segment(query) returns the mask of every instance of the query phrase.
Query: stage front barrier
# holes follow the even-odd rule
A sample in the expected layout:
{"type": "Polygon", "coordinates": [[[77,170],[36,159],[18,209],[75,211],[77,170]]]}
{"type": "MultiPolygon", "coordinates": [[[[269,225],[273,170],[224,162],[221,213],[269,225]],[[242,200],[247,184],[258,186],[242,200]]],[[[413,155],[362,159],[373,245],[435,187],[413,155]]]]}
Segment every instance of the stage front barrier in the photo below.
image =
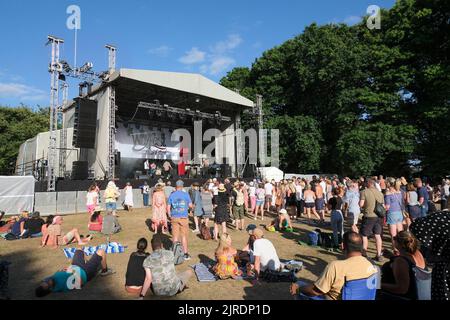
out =
{"type": "Polygon", "coordinates": [[[76,213],[77,196],[77,192],[71,191],[73,192],[58,192],[57,195],[57,213],[62,215],[67,214],[72,214],[76,213]]]}
{"type": "Polygon", "coordinates": [[[76,208],[76,213],[86,213],[87,211],[86,201],[87,191],[77,191],[76,208]]]}
{"type": "Polygon", "coordinates": [[[143,201],[143,197],[141,189],[133,189],[133,196],[134,208],[141,209],[139,208],[144,208],[143,201]]]}
{"type": "Polygon", "coordinates": [[[35,203],[34,210],[40,212],[42,216],[54,215],[57,211],[57,193],[53,192],[38,192],[40,193],[35,193],[35,203]]]}

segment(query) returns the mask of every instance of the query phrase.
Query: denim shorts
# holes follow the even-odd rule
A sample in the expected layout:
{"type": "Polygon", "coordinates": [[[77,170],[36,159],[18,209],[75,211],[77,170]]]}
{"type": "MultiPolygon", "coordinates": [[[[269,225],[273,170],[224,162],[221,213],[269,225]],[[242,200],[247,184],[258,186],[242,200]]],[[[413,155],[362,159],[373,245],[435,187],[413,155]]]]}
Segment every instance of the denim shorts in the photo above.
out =
{"type": "Polygon", "coordinates": [[[111,210],[113,211],[117,209],[117,205],[116,202],[107,202],[106,205],[106,210],[109,211],[107,210],[111,210]]]}
{"type": "Polygon", "coordinates": [[[395,225],[403,222],[404,219],[403,214],[401,211],[397,211],[393,212],[388,212],[387,217],[387,224],[390,225],[395,225]]]}
{"type": "Polygon", "coordinates": [[[263,206],[264,204],[264,200],[256,200],[256,206],[263,206]]]}

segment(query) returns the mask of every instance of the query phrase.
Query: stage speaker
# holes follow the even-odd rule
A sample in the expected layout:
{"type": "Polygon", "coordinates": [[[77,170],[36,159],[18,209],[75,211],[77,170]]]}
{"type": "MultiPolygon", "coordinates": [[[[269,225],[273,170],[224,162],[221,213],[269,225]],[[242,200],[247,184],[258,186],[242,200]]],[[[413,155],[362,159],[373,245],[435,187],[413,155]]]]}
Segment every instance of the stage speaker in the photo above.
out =
{"type": "Polygon", "coordinates": [[[92,149],[95,148],[96,137],[97,115],[97,102],[93,100],[82,98],[75,98],[76,105],[75,107],[74,122],[73,147],[78,148],[92,149]]]}
{"type": "Polygon", "coordinates": [[[232,169],[230,165],[226,164],[222,164],[221,167],[221,172],[222,178],[230,178],[232,175],[232,169]]]}
{"type": "Polygon", "coordinates": [[[87,180],[89,176],[88,162],[86,161],[74,161],[72,167],[72,172],[71,179],[74,180],[87,180]]]}

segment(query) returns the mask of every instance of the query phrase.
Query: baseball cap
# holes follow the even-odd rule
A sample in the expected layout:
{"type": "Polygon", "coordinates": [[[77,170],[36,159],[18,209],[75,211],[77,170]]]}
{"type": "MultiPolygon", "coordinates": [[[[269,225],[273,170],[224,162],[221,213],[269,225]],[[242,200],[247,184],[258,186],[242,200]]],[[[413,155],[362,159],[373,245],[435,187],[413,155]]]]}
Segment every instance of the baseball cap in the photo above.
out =
{"type": "Polygon", "coordinates": [[[184,182],[182,180],[178,180],[176,183],[176,187],[184,187],[184,182]]]}
{"type": "Polygon", "coordinates": [[[287,214],[288,213],[286,209],[282,209],[278,212],[281,214],[287,214]]]}
{"type": "Polygon", "coordinates": [[[253,224],[251,224],[247,226],[246,230],[250,235],[257,227],[257,226],[253,224]]]}

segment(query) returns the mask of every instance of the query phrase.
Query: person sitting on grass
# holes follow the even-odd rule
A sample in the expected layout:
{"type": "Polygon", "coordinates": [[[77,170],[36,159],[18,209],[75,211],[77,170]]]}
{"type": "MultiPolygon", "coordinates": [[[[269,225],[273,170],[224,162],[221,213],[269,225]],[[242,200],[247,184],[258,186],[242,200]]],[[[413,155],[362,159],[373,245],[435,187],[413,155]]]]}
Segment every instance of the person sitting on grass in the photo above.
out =
{"type": "Polygon", "coordinates": [[[29,212],[27,211],[23,211],[20,218],[12,225],[11,229],[11,233],[19,239],[25,233],[25,229],[24,227],[25,223],[29,218],[29,212]]]}
{"type": "Polygon", "coordinates": [[[102,227],[101,232],[102,234],[109,235],[115,234],[121,231],[122,229],[120,224],[119,223],[117,216],[116,217],[112,211],[108,211],[106,216],[103,219],[102,227]]]}
{"type": "Polygon", "coordinates": [[[264,239],[264,233],[262,229],[257,228],[249,232],[254,238],[253,248],[253,252],[250,263],[247,267],[247,274],[250,276],[254,276],[256,281],[261,277],[262,273],[269,270],[274,271],[280,271],[282,268],[282,266],[278,256],[275,248],[271,241],[264,239]]]}
{"type": "Polygon", "coordinates": [[[97,207],[93,209],[93,212],[90,217],[90,221],[88,225],[88,230],[92,232],[97,232],[97,233],[101,232],[103,224],[103,218],[101,214],[102,209],[99,207],[97,207]]]}
{"type": "Polygon", "coordinates": [[[24,222],[24,232],[22,236],[22,238],[38,238],[42,236],[42,227],[45,223],[43,219],[40,216],[40,212],[37,211],[32,213],[31,218],[24,222]]]}
{"type": "Polygon", "coordinates": [[[215,255],[217,263],[214,267],[214,272],[221,280],[225,280],[231,278],[235,279],[243,274],[239,269],[238,265],[235,261],[235,257],[236,257],[238,253],[236,249],[232,247],[232,240],[230,235],[226,234],[222,234],[220,237],[219,247],[216,250],[215,255]]]}
{"type": "Polygon", "coordinates": [[[291,294],[299,300],[308,300],[314,298],[320,300],[340,300],[342,289],[347,281],[366,279],[370,277],[378,271],[369,260],[362,255],[363,249],[363,240],[360,234],[353,232],[346,232],[343,237],[343,247],[346,260],[331,261],[327,266],[318,280],[313,284],[308,285],[302,282],[293,283],[290,290],[291,294]]]}
{"type": "Polygon", "coordinates": [[[98,250],[87,262],[84,252],[78,249],[75,253],[70,266],[62,270],[57,272],[50,277],[46,279],[36,288],[35,293],[36,297],[41,298],[46,296],[53,292],[68,292],[72,290],[80,290],[87,282],[92,280],[99,272],[101,269],[100,276],[106,276],[115,273],[113,270],[107,267],[107,262],[105,250],[98,250]]]}
{"type": "Polygon", "coordinates": [[[137,251],[131,254],[128,262],[126,274],[125,290],[131,294],[140,294],[145,280],[145,269],[143,268],[143,264],[145,260],[149,255],[146,251],[148,244],[147,240],[145,238],[141,238],[137,244],[137,251]]]}
{"type": "Polygon", "coordinates": [[[175,260],[173,252],[163,248],[163,243],[160,233],[153,236],[151,243],[153,251],[153,253],[145,259],[143,266],[146,274],[144,284],[139,299],[143,299],[146,295],[149,289],[151,288],[154,295],[158,296],[171,297],[181,292],[187,288],[187,283],[194,273],[190,270],[177,275],[175,268],[175,260]]]}
{"type": "MultiPolygon", "coordinates": [[[[6,234],[10,233],[12,227],[17,220],[18,222],[18,218],[19,217],[15,216],[5,221],[0,221],[0,234],[6,234]]],[[[2,220],[5,213],[3,211],[1,216],[2,220]]]]}
{"type": "Polygon", "coordinates": [[[71,244],[77,242],[78,245],[83,246],[87,244],[93,237],[89,235],[88,237],[84,238],[79,234],[78,229],[74,228],[60,239],[62,232],[62,228],[63,218],[60,216],[55,216],[52,220],[51,225],[44,225],[42,231],[43,235],[42,240],[42,247],[48,246],[54,249],[61,245],[63,246],[71,244]]]}
{"type": "Polygon", "coordinates": [[[288,232],[292,232],[293,230],[290,217],[286,209],[281,209],[278,214],[278,216],[271,224],[267,229],[268,231],[272,231],[272,232],[276,230],[278,231],[282,231],[284,230],[288,232]]]}

